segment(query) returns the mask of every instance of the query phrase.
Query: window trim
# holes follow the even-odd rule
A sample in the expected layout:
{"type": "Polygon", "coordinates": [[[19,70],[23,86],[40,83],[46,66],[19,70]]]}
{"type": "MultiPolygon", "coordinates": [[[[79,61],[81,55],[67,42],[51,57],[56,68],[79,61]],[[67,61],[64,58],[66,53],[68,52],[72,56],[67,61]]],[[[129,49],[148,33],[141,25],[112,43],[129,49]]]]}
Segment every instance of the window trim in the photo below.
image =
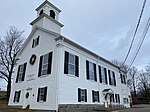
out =
{"type": "Polygon", "coordinates": [[[86,62],[86,76],[87,80],[94,81],[98,82],[97,81],[97,77],[96,68],[96,64],[88,61],[87,59],[86,62]],[[89,65],[92,64],[93,64],[93,75],[94,79],[90,79],[90,70],[89,65]]]}
{"type": "Polygon", "coordinates": [[[47,101],[47,91],[48,87],[46,86],[47,87],[42,87],[38,88],[37,101],[37,102],[42,103],[47,101]],[[43,89],[44,93],[43,92],[41,96],[41,92],[43,89]],[[43,95],[43,96],[42,97],[42,95],[43,95]],[[41,99],[42,98],[44,99],[41,99]]]}
{"type": "Polygon", "coordinates": [[[65,51],[64,54],[64,74],[68,74],[66,75],[74,77],[79,77],[79,57],[77,55],[70,53],[67,51],[65,51]],[[74,67],[74,74],[69,73],[69,64],[73,65],[74,67]],[[73,55],[74,57],[74,64],[69,63],[69,59],[70,55],[73,55]]]}
{"type": "Polygon", "coordinates": [[[14,94],[14,98],[13,102],[15,103],[19,103],[20,100],[21,90],[17,91],[16,90],[14,94]]]}
{"type": "Polygon", "coordinates": [[[87,102],[87,89],[84,89],[78,88],[78,102],[87,102]],[[82,100],[82,94],[83,96],[82,92],[84,92],[84,100],[82,100]]]}

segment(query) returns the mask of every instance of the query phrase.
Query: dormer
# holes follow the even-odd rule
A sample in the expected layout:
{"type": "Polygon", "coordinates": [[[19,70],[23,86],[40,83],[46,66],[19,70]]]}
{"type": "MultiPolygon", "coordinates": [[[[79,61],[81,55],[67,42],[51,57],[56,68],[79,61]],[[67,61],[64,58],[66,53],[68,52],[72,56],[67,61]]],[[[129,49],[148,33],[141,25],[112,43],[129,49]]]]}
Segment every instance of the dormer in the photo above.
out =
{"type": "Polygon", "coordinates": [[[49,30],[59,34],[61,33],[61,27],[63,27],[63,26],[59,21],[59,13],[62,11],[59,9],[48,1],[49,0],[45,0],[40,6],[36,8],[37,13],[37,17],[33,22],[32,20],[31,25],[34,27],[36,25],[41,27],[47,30],[49,30]]]}

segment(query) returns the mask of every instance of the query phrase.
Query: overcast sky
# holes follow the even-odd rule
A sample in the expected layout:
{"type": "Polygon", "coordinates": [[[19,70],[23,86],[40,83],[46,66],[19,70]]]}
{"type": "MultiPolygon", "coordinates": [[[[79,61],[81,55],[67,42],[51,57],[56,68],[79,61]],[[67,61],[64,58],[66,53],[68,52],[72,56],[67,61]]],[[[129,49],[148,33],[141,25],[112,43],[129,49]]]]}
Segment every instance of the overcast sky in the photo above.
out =
{"type": "MultiPolygon", "coordinates": [[[[118,59],[117,60],[123,61],[126,55],[137,23],[142,6],[144,0],[48,0],[62,10],[59,20],[64,26],[62,29],[62,35],[74,41],[84,47],[105,58],[108,60],[118,59]]],[[[1,37],[5,35],[7,30],[10,26],[14,26],[20,29],[25,31],[24,36],[27,38],[31,31],[31,26],[28,24],[36,18],[36,13],[35,9],[44,1],[42,0],[1,0],[0,7],[0,35],[1,37]]],[[[145,39],[141,49],[133,65],[140,69],[145,67],[150,61],[150,30],[145,39]]],[[[137,34],[133,48],[131,54],[128,59],[126,64],[129,64],[137,44],[140,38],[146,23],[150,14],[150,0],[147,0],[147,4],[146,4],[139,30],[137,34]]],[[[0,83],[0,87],[4,87],[4,84],[0,83]]]]}

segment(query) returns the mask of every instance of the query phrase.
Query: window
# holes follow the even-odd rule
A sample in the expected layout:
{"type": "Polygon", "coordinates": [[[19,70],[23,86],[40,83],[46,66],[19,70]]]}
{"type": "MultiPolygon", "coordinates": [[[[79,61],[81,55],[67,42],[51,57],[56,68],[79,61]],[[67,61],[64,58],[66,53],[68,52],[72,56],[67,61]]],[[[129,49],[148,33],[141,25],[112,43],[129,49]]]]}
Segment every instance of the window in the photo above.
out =
{"type": "Polygon", "coordinates": [[[124,104],[128,104],[129,103],[128,98],[123,98],[123,102],[124,104]]]}
{"type": "Polygon", "coordinates": [[[81,101],[86,102],[87,102],[87,90],[86,89],[82,89],[78,88],[78,102],[83,102],[81,101]]]}
{"type": "Polygon", "coordinates": [[[55,18],[55,12],[52,10],[50,10],[50,18],[51,16],[54,20],[55,18]]]}
{"type": "Polygon", "coordinates": [[[19,82],[25,81],[24,80],[25,76],[26,68],[27,63],[25,63],[23,64],[18,66],[18,70],[17,74],[16,83],[19,82]]]}
{"type": "Polygon", "coordinates": [[[49,74],[51,74],[51,70],[52,60],[52,52],[49,53],[44,55],[43,54],[40,58],[39,66],[39,70],[38,77],[43,76],[49,74]]]}
{"type": "Polygon", "coordinates": [[[68,74],[70,75],[77,76],[78,78],[79,74],[79,57],[70,53],[66,51],[65,50],[65,55],[64,68],[64,74],[68,74]]]}
{"type": "Polygon", "coordinates": [[[115,94],[116,103],[120,103],[120,98],[119,94],[115,94]]]}
{"type": "Polygon", "coordinates": [[[106,68],[99,66],[99,73],[100,83],[104,83],[107,84],[107,72],[106,68]]]}
{"type": "Polygon", "coordinates": [[[39,14],[39,16],[43,14],[43,9],[42,9],[39,14]]]}
{"type": "Polygon", "coordinates": [[[111,94],[110,98],[110,102],[115,102],[114,95],[115,94],[111,94]]]}
{"type": "Polygon", "coordinates": [[[96,91],[92,90],[92,96],[93,102],[99,102],[99,91],[96,91]]]}
{"type": "Polygon", "coordinates": [[[47,92],[47,87],[42,87],[44,88],[38,88],[38,93],[37,102],[46,102],[47,92]]]}
{"type": "Polygon", "coordinates": [[[96,64],[92,63],[93,62],[86,61],[86,70],[87,78],[88,80],[92,80],[97,81],[96,68],[96,64]]]}
{"type": "Polygon", "coordinates": [[[39,44],[39,40],[40,36],[36,37],[38,38],[33,39],[32,46],[32,48],[34,48],[39,44]]]}
{"type": "Polygon", "coordinates": [[[121,82],[122,84],[126,84],[126,76],[122,74],[120,74],[121,82]]]}
{"type": "Polygon", "coordinates": [[[109,70],[108,69],[109,79],[109,84],[112,85],[116,86],[116,84],[115,73],[113,71],[109,70]]]}
{"type": "Polygon", "coordinates": [[[19,102],[20,98],[20,95],[21,91],[15,91],[14,99],[13,102],[19,102]]]}

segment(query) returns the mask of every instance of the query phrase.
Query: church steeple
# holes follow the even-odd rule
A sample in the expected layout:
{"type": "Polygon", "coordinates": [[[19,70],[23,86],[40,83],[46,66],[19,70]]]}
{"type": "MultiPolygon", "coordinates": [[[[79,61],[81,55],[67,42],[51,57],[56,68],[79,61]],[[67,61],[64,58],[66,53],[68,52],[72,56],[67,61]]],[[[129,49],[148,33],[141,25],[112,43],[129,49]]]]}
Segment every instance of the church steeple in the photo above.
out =
{"type": "Polygon", "coordinates": [[[37,26],[39,26],[46,29],[60,34],[61,32],[61,27],[63,27],[63,26],[59,21],[59,13],[62,11],[59,9],[48,1],[49,0],[45,0],[40,6],[36,8],[37,13],[37,17],[33,22],[32,20],[31,24],[34,28],[35,24],[37,26]]]}

